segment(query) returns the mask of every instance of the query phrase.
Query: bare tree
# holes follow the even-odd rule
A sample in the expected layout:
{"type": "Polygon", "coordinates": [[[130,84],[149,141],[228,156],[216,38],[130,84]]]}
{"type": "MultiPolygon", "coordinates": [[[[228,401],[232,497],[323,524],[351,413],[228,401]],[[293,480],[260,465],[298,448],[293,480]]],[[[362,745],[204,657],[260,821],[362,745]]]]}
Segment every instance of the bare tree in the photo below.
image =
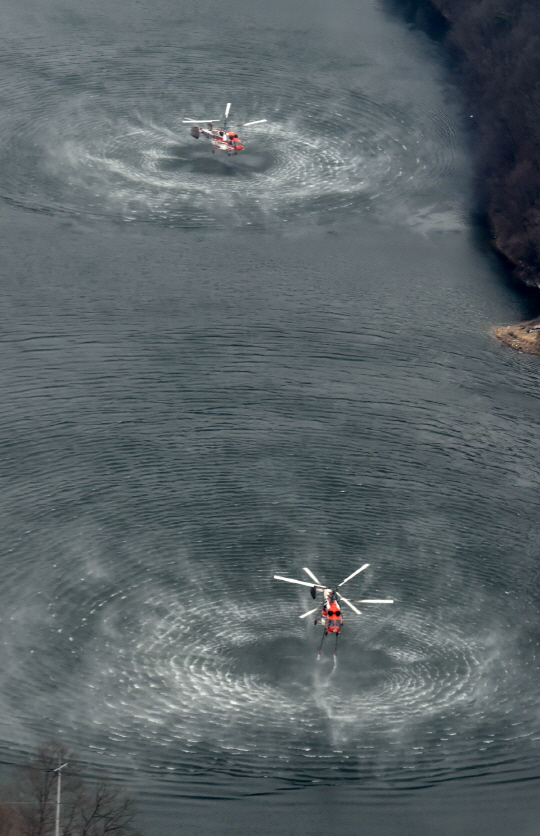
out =
{"type": "Polygon", "coordinates": [[[23,822],[15,810],[8,804],[0,800],[0,836],[22,836],[23,830],[23,822]]]}
{"type": "Polygon", "coordinates": [[[132,800],[111,787],[110,783],[106,778],[101,780],[89,790],[84,786],[79,794],[75,805],[76,817],[76,831],[79,836],[106,836],[106,834],[116,834],[123,836],[130,836],[136,833],[133,823],[134,819],[134,808],[132,800]]]}
{"type": "Polygon", "coordinates": [[[55,827],[57,776],[55,770],[64,763],[69,763],[62,771],[62,789],[60,827],[61,836],[105,836],[110,833],[116,836],[140,836],[134,825],[135,810],[132,800],[105,775],[93,782],[83,780],[82,772],[73,755],[60,743],[53,742],[39,748],[34,758],[18,770],[13,790],[9,794],[15,805],[10,810],[10,804],[0,802],[0,836],[54,836],[55,827]],[[7,808],[3,816],[3,807],[7,808]]]}

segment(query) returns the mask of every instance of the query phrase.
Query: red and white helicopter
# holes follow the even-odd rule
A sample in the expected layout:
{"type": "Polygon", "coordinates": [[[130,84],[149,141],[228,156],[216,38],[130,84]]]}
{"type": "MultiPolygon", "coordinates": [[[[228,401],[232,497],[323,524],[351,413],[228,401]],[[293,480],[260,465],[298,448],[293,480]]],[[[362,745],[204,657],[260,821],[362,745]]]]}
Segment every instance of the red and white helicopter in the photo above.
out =
{"type": "MultiPolygon", "coordinates": [[[[309,569],[304,566],[303,571],[312,579],[313,583],[292,579],[277,575],[272,576],[279,580],[310,587],[311,597],[315,599],[318,591],[322,591],[322,604],[298,617],[302,619],[316,613],[314,621],[315,626],[319,621],[325,627],[318,654],[320,658],[324,639],[328,633],[334,633],[336,637],[334,656],[337,652],[337,644],[343,621],[338,599],[358,615],[362,614],[355,606],[338,591],[342,586],[367,568],[371,564],[364,564],[334,588],[328,587],[321,583],[309,569]]],[[[376,604],[393,604],[395,599],[360,599],[355,603],[376,604]]]]}
{"type": "MultiPolygon", "coordinates": [[[[220,119],[212,120],[183,120],[183,124],[191,124],[191,135],[197,140],[201,134],[212,141],[212,154],[216,148],[225,151],[229,156],[245,149],[236,132],[227,129],[228,116],[230,111],[231,103],[227,103],[223,123],[223,127],[219,127],[220,119]],[[206,127],[200,127],[200,123],[206,123],[206,127]],[[218,127],[214,127],[214,122],[218,123],[218,127]]],[[[247,127],[266,122],[266,118],[245,123],[238,124],[238,127],[247,127]]]]}

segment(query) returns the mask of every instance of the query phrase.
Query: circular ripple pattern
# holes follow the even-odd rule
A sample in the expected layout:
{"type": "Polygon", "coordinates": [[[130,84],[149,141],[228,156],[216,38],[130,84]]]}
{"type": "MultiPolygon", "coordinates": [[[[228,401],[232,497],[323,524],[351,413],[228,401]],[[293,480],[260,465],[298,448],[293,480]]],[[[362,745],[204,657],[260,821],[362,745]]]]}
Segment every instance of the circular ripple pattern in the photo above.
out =
{"type": "MultiPolygon", "coordinates": [[[[14,747],[57,736],[94,757],[92,763],[186,774],[220,775],[241,794],[251,778],[267,776],[286,785],[345,778],[423,785],[470,774],[477,781],[515,780],[511,763],[534,758],[537,745],[538,641],[536,538],[531,537],[530,573],[508,559],[517,538],[512,527],[523,507],[510,502],[504,479],[533,478],[529,462],[537,460],[537,433],[514,430],[515,414],[484,412],[475,397],[483,378],[458,370],[475,399],[462,403],[440,388],[441,368],[437,362],[418,371],[416,343],[413,358],[422,386],[402,372],[403,345],[367,353],[364,329],[344,328],[342,320],[310,319],[309,327],[284,334],[281,298],[252,320],[235,307],[236,326],[193,325],[190,308],[154,322],[153,306],[135,340],[119,294],[120,319],[96,327],[94,317],[79,317],[80,331],[26,334],[28,308],[5,334],[2,464],[4,486],[0,517],[4,546],[0,622],[3,662],[0,691],[3,740],[14,747]],[[350,590],[350,598],[393,596],[397,604],[348,617],[335,670],[329,642],[321,663],[316,662],[319,631],[297,618],[312,603],[308,591],[272,581],[273,573],[298,576],[306,564],[323,580],[338,581],[358,567],[359,556],[372,567],[350,590]],[[486,426],[490,451],[482,480],[462,467],[486,451],[486,426]],[[437,438],[434,457],[411,427],[437,438]]],[[[381,333],[387,310],[369,316],[368,335],[381,333]]]]}
{"type": "Polygon", "coordinates": [[[307,604],[288,589],[272,601],[273,585],[261,569],[250,577],[259,593],[240,589],[241,567],[214,564],[211,573],[181,554],[159,566],[127,558],[123,572],[88,549],[89,531],[79,532],[80,553],[74,529],[68,529],[65,540],[47,544],[62,556],[55,567],[55,586],[36,570],[39,591],[30,595],[42,605],[20,600],[4,618],[11,621],[13,639],[4,649],[9,680],[3,688],[8,716],[19,719],[11,734],[44,722],[77,734],[99,754],[114,752],[119,768],[126,769],[132,756],[148,758],[148,768],[204,772],[217,766],[223,775],[268,776],[300,784],[328,778],[329,763],[339,754],[344,778],[379,775],[398,784],[409,779],[402,769],[414,766],[416,782],[442,780],[453,772],[453,758],[458,756],[461,768],[477,769],[480,747],[484,769],[492,757],[504,763],[506,747],[517,738],[535,740],[533,690],[523,686],[524,671],[511,625],[513,608],[475,592],[478,622],[471,622],[472,608],[405,603],[413,591],[396,567],[396,576],[386,567],[385,584],[401,590],[401,599],[393,609],[376,608],[365,618],[348,617],[337,666],[328,643],[321,663],[316,662],[318,630],[297,620],[297,608],[307,604]],[[33,639],[32,690],[28,694],[28,643],[35,624],[40,626],[33,639]],[[68,693],[61,688],[64,678],[70,679],[68,693]],[[490,624],[478,625],[491,610],[490,624]],[[442,757],[447,763],[433,770],[442,757]]]}
{"type": "MultiPolygon", "coordinates": [[[[4,550],[0,611],[2,740],[6,749],[30,750],[38,740],[60,736],[96,765],[179,775],[174,792],[189,792],[186,775],[203,775],[203,791],[211,794],[221,774],[226,793],[248,793],[250,777],[295,785],[351,778],[408,788],[468,776],[477,781],[515,780],[528,757],[538,763],[537,536],[531,536],[530,572],[519,577],[517,508],[531,515],[537,491],[536,372],[491,369],[484,344],[463,344],[463,313],[426,277],[421,291],[400,272],[385,286],[386,262],[356,261],[312,293],[285,260],[260,276],[271,291],[260,296],[249,283],[268,244],[224,282],[223,296],[201,297],[185,283],[162,297],[154,262],[145,261],[138,280],[156,279],[156,296],[141,300],[131,274],[114,292],[108,261],[62,277],[70,302],[17,275],[4,328],[1,521],[4,550]],[[374,567],[350,595],[392,595],[397,605],[348,618],[335,668],[330,646],[317,664],[318,631],[298,618],[310,595],[271,581],[274,572],[296,575],[305,564],[322,576],[339,566],[340,579],[358,566],[359,554],[374,567]],[[371,277],[345,293],[344,283],[361,265],[371,277]],[[442,304],[449,323],[425,330],[442,304]]],[[[441,87],[415,82],[408,57],[365,43],[357,62],[313,33],[257,30],[256,44],[236,25],[197,32],[195,17],[182,28],[121,32],[108,26],[84,40],[87,22],[56,42],[22,36],[3,55],[3,106],[0,116],[0,196],[35,212],[195,227],[301,222],[329,223],[350,213],[372,212],[427,227],[459,221],[459,157],[452,120],[439,114],[441,87]],[[229,160],[190,138],[181,118],[218,115],[229,97],[240,120],[267,116],[269,124],[245,133],[246,154],[229,160]]],[[[182,265],[198,275],[208,236],[180,236],[198,251],[182,265]]],[[[317,251],[297,273],[317,274],[317,251]]],[[[473,293],[463,296],[469,309],[479,302],[473,293]]]]}
{"type": "MultiPolygon", "coordinates": [[[[277,56],[265,56],[268,71],[250,79],[249,92],[246,96],[246,66],[239,65],[238,56],[249,44],[238,44],[235,54],[225,47],[225,60],[234,54],[233,73],[237,78],[240,100],[233,102],[232,114],[238,121],[266,117],[269,123],[240,130],[246,151],[230,158],[222,152],[213,153],[207,139],[193,140],[182,118],[218,116],[225,105],[210,92],[218,82],[206,64],[202,79],[197,49],[188,62],[174,68],[197,94],[171,96],[172,78],[156,78],[158,67],[148,67],[146,76],[133,66],[142,56],[126,51],[105,76],[92,63],[86,69],[84,84],[62,77],[52,80],[48,65],[48,85],[32,83],[18,65],[12,95],[17,104],[17,120],[8,111],[0,125],[0,193],[7,201],[38,211],[191,227],[263,225],[294,220],[325,222],[350,213],[364,212],[390,214],[409,223],[460,224],[461,201],[451,179],[456,174],[455,129],[446,116],[438,116],[431,104],[376,101],[364,91],[361,74],[352,86],[348,65],[325,72],[313,65],[311,76],[304,68],[293,88],[284,82],[284,67],[292,63],[288,48],[276,45],[277,56]],[[443,183],[449,190],[443,204],[436,195],[443,183]]],[[[163,55],[162,71],[170,73],[163,55]]]]}

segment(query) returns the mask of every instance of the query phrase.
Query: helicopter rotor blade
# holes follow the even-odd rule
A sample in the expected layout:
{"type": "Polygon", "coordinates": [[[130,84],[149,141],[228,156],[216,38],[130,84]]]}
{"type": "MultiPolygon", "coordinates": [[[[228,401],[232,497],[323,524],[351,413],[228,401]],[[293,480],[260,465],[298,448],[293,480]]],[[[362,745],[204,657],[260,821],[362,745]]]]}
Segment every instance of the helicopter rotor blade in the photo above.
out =
{"type": "MultiPolygon", "coordinates": [[[[313,583],[306,582],[294,579],[287,578],[282,576],[274,575],[274,579],[277,579],[283,581],[292,583],[306,586],[311,588],[313,587],[313,583]]],[[[317,584],[317,585],[321,589],[325,588],[321,585],[317,584]]]]}
{"type": "Polygon", "coordinates": [[[339,593],[336,593],[341,600],[351,609],[357,614],[361,614],[361,612],[354,606],[355,605],[339,593]]]}
{"type": "Polygon", "coordinates": [[[307,575],[312,578],[316,585],[322,586],[321,582],[317,579],[315,575],[306,567],[303,567],[303,571],[306,572],[307,575]]]}
{"type": "Polygon", "coordinates": [[[355,603],[361,603],[382,604],[392,604],[394,603],[394,599],[360,599],[355,601],[357,602],[355,603]]]}
{"type": "Polygon", "coordinates": [[[237,126],[239,127],[245,127],[253,125],[267,122],[267,119],[262,119],[260,120],[253,121],[246,123],[241,123],[237,126]]]}
{"type": "Polygon", "coordinates": [[[371,564],[364,564],[363,566],[358,569],[350,575],[343,581],[337,586],[340,587],[349,581],[358,574],[366,569],[371,564]]]}
{"type": "Polygon", "coordinates": [[[231,105],[231,103],[227,103],[225,113],[225,120],[228,117],[231,105]]]}
{"type": "Polygon", "coordinates": [[[221,119],[214,119],[210,120],[206,119],[202,119],[198,120],[182,120],[182,124],[191,124],[196,125],[206,123],[210,124],[215,122],[219,124],[220,120],[221,119]]]}
{"type": "Polygon", "coordinates": [[[319,610],[319,607],[317,607],[299,616],[300,619],[303,619],[311,615],[319,610]]]}

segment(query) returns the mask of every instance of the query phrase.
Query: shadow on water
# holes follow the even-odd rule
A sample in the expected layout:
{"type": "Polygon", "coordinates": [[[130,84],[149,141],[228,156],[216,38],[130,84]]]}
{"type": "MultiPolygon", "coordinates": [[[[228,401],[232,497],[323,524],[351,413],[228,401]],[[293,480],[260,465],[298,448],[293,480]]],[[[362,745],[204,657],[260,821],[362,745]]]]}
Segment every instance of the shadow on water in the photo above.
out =
{"type": "Polygon", "coordinates": [[[188,169],[194,173],[215,175],[228,178],[249,178],[257,174],[262,174],[271,170],[275,164],[274,156],[268,152],[244,155],[232,158],[227,156],[222,152],[213,153],[209,148],[205,154],[200,152],[193,154],[186,153],[185,146],[173,146],[168,149],[168,156],[161,159],[158,165],[160,170],[174,172],[188,169]]]}
{"type": "Polygon", "coordinates": [[[339,648],[338,657],[334,656],[334,641],[330,636],[324,643],[320,660],[317,655],[321,636],[317,631],[306,641],[293,636],[275,638],[269,641],[263,637],[250,645],[242,647],[242,652],[234,666],[236,672],[254,674],[266,683],[281,688],[311,692],[313,688],[313,676],[315,672],[325,678],[333,675],[338,685],[349,693],[364,694],[378,687],[396,667],[396,663],[383,650],[366,647],[360,647],[349,639],[348,644],[339,648]],[[335,667],[337,657],[344,663],[337,678],[335,667]]]}
{"type": "Polygon", "coordinates": [[[313,649],[312,660],[305,641],[293,636],[283,636],[269,640],[263,638],[243,647],[235,664],[235,670],[258,676],[265,682],[277,686],[290,686],[296,689],[304,689],[310,686],[312,678],[312,667],[316,660],[316,650],[313,649]],[[303,660],[303,664],[299,665],[299,660],[303,660]]]}

